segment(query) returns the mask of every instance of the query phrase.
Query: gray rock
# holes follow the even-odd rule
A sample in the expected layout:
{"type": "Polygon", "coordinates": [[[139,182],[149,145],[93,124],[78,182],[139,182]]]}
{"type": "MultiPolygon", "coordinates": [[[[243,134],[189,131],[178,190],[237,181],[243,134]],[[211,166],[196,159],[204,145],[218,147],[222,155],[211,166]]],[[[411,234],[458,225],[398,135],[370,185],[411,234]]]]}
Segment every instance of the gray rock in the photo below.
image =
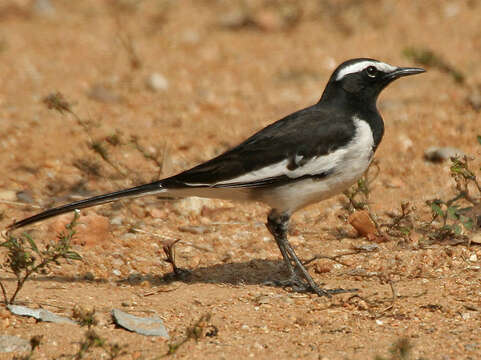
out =
{"type": "Polygon", "coordinates": [[[34,201],[31,191],[27,190],[23,190],[25,191],[19,191],[16,193],[16,197],[17,201],[29,204],[33,203],[34,201]]]}
{"type": "Polygon", "coordinates": [[[424,158],[429,161],[434,162],[442,162],[456,156],[461,157],[466,154],[462,151],[453,147],[439,147],[433,146],[424,151],[424,158]]]}
{"type": "Polygon", "coordinates": [[[5,335],[0,335],[0,353],[15,352],[25,352],[31,350],[31,346],[29,341],[15,336],[5,335]]]}
{"type": "Polygon", "coordinates": [[[249,16],[246,12],[240,9],[237,9],[221,15],[219,19],[219,25],[226,28],[233,29],[239,29],[244,27],[250,25],[252,21],[249,16]]]}
{"type": "Polygon", "coordinates": [[[51,16],[55,14],[55,8],[52,4],[50,0],[35,0],[33,4],[33,8],[36,13],[40,15],[44,15],[51,16]]]}
{"type": "Polygon", "coordinates": [[[212,231],[209,227],[203,226],[196,226],[189,225],[185,226],[182,226],[177,229],[182,232],[186,232],[194,234],[204,234],[208,233],[212,231]]]}
{"type": "Polygon", "coordinates": [[[108,87],[101,84],[94,84],[88,92],[88,97],[96,101],[103,103],[109,103],[113,104],[123,101],[123,98],[112,89],[108,87]]]}
{"type": "Polygon", "coordinates": [[[34,309],[23,306],[15,305],[7,305],[8,310],[12,313],[16,315],[33,317],[34,318],[41,321],[57,323],[63,323],[76,324],[76,322],[70,319],[53,313],[47,310],[43,309],[34,309]]]}
{"type": "Polygon", "coordinates": [[[124,312],[118,309],[112,309],[112,315],[116,323],[120,326],[130,331],[149,336],[160,336],[164,338],[169,339],[168,333],[161,319],[157,317],[145,318],[135,316],[124,312]]]}
{"type": "Polygon", "coordinates": [[[379,247],[377,244],[373,243],[371,244],[364,244],[357,246],[354,247],[356,251],[357,250],[369,252],[379,251],[379,247]]]}

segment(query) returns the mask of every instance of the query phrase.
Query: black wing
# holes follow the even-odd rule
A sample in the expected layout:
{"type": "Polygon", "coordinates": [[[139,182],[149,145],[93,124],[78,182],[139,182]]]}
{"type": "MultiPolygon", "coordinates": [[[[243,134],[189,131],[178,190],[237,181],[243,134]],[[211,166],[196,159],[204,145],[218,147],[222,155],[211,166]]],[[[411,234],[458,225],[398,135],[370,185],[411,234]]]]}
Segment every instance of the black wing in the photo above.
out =
{"type": "MultiPolygon", "coordinates": [[[[230,150],[208,161],[168,179],[162,185],[169,187],[184,186],[185,183],[192,184],[214,185],[216,183],[236,178],[245,174],[300,155],[305,162],[316,156],[326,155],[347,144],[355,134],[355,126],[350,116],[346,114],[333,113],[317,104],[294,113],[268,126],[230,150]]],[[[223,187],[261,186],[286,180],[287,176],[280,176],[247,183],[235,183],[216,186],[223,187]]],[[[295,162],[289,162],[294,167],[289,167],[289,171],[295,169],[295,162]]]]}

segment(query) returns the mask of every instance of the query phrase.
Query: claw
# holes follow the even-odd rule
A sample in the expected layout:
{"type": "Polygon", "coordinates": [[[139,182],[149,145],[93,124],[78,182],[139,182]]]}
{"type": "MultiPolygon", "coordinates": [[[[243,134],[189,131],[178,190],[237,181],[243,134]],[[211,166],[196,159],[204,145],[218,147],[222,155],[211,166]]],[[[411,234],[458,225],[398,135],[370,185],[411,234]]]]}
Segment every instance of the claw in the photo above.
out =
{"type": "Polygon", "coordinates": [[[342,293],[341,289],[327,290],[323,289],[316,285],[312,286],[299,278],[295,273],[294,275],[287,279],[286,280],[276,281],[276,284],[283,287],[290,287],[293,291],[298,292],[303,292],[301,293],[310,292],[315,293],[319,296],[325,296],[330,298],[334,294],[342,293]]]}

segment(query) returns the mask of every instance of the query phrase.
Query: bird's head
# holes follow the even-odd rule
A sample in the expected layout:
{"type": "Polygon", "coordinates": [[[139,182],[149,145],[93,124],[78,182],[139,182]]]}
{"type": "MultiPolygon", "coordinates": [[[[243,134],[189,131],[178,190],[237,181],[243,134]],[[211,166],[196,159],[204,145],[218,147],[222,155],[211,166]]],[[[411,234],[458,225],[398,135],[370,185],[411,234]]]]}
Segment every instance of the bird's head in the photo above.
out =
{"type": "Polygon", "coordinates": [[[378,96],[383,89],[393,81],[401,77],[425,72],[423,68],[403,67],[397,67],[377,60],[366,58],[359,58],[346,61],[339,65],[333,73],[328,83],[321,99],[326,101],[331,100],[338,101],[342,101],[346,100],[355,102],[359,101],[368,105],[375,105],[378,96]]]}

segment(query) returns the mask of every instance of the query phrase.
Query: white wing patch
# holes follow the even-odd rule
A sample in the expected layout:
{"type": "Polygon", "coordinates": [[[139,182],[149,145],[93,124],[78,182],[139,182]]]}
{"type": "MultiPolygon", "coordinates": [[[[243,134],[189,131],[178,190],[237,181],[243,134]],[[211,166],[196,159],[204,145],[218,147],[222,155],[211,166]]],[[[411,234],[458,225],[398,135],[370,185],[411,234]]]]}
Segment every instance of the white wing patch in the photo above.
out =
{"type": "Polygon", "coordinates": [[[379,70],[387,73],[393,71],[397,69],[397,67],[382,62],[365,60],[367,61],[363,61],[349,65],[339,71],[336,77],[337,81],[345,77],[346,75],[354,73],[359,72],[370,66],[375,66],[379,70]]]}
{"type": "MultiPolygon", "coordinates": [[[[288,158],[282,161],[231,179],[211,184],[187,183],[187,185],[194,186],[209,186],[239,184],[255,182],[277,177],[284,176],[294,179],[309,175],[315,176],[324,173],[333,169],[342,169],[347,161],[353,168],[355,173],[358,167],[362,167],[365,171],[366,162],[371,154],[374,141],[370,127],[366,122],[356,117],[353,119],[356,129],[356,133],[352,140],[344,146],[326,155],[318,156],[312,158],[303,165],[293,170],[287,168],[289,162],[288,158]]],[[[303,158],[298,155],[294,159],[299,161],[303,158]]]]}
{"type": "Polygon", "coordinates": [[[259,181],[270,178],[285,176],[294,179],[307,175],[316,175],[321,174],[331,169],[337,165],[346,151],[345,149],[338,149],[332,153],[322,156],[315,157],[311,159],[302,166],[293,170],[288,170],[288,159],[282,161],[260,169],[238,177],[224,181],[219,182],[213,185],[226,185],[238,183],[247,183],[259,181]]]}

